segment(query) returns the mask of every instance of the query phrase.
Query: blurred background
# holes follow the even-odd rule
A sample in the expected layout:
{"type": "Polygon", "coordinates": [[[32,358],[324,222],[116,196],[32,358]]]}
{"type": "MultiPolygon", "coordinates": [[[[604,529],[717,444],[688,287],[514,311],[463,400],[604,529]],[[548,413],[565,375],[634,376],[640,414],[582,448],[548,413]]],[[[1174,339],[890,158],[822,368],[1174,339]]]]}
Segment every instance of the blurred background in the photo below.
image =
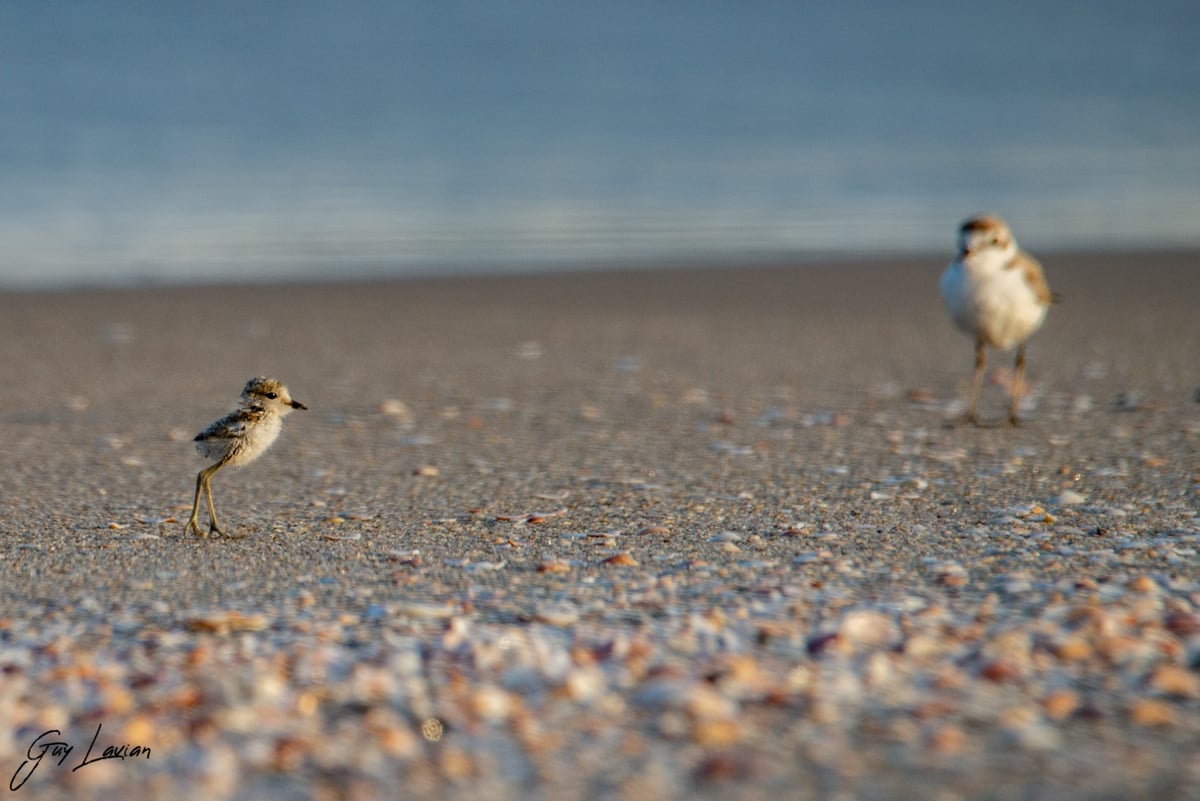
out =
{"type": "Polygon", "coordinates": [[[1200,10],[1195,0],[977,3],[931,0],[826,3],[694,0],[346,2],[8,2],[0,10],[0,286],[93,285],[365,276],[913,253],[950,257],[957,221],[976,210],[1002,212],[1031,250],[1184,247],[1200,244],[1200,10]]]}

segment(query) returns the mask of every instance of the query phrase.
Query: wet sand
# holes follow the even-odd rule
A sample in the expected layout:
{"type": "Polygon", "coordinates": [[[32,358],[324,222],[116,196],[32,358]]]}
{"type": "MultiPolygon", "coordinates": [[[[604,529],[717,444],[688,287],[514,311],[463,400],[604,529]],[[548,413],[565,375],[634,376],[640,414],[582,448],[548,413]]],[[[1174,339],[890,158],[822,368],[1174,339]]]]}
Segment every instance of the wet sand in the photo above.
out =
{"type": "MultiPolygon", "coordinates": [[[[972,369],[971,344],[948,322],[935,289],[943,260],[270,286],[0,293],[0,578],[0,768],[28,798],[615,798],[1190,798],[1200,786],[1200,391],[1199,253],[1043,255],[1051,285],[1065,298],[1031,342],[1024,427],[955,428],[972,369]],[[212,480],[218,514],[243,540],[183,536],[199,461],[190,437],[232,407],[246,378],[278,376],[310,410],[290,415],[278,442],[260,461],[212,480]],[[47,729],[75,747],[62,764],[30,761],[30,744],[47,729]],[[93,759],[109,744],[152,751],[81,766],[98,725],[93,759]]],[[[1001,420],[1010,355],[995,355],[981,411],[1001,420]]]]}

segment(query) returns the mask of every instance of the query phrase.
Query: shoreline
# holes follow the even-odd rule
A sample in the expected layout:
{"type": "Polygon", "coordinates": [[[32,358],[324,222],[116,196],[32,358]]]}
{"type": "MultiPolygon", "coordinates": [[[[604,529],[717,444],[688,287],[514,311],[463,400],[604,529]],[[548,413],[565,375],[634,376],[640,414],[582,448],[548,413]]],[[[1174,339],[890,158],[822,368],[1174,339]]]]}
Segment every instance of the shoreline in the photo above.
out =
{"type": "MultiPolygon", "coordinates": [[[[523,268],[518,260],[492,263],[454,263],[396,268],[381,264],[347,268],[343,274],[335,275],[339,268],[311,266],[292,275],[270,276],[242,280],[222,279],[207,281],[190,279],[136,278],[114,282],[78,280],[41,285],[0,285],[0,295],[66,294],[76,292],[114,293],[148,291],[181,291],[214,288],[234,289],[379,285],[452,282],[612,275],[616,276],[735,271],[768,271],[804,269],[837,269],[927,264],[936,269],[950,263],[952,248],[897,253],[832,251],[662,256],[583,260],[538,260],[523,268]]],[[[1200,261],[1200,246],[1181,245],[1161,248],[1134,246],[1093,250],[1070,247],[1037,250],[1039,260],[1052,262],[1063,260],[1071,264],[1093,261],[1108,265],[1150,261],[1158,264],[1200,261]]]]}

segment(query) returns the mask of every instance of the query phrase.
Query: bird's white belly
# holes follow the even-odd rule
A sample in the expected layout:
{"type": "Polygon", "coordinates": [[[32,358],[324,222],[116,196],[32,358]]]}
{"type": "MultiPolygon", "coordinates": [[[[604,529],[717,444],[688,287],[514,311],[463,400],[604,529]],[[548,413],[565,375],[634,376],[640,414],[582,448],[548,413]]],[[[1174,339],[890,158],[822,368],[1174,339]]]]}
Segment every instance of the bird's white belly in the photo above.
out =
{"type": "Polygon", "coordinates": [[[276,415],[265,415],[249,421],[227,424],[226,420],[219,421],[202,435],[204,439],[196,439],[196,448],[201,455],[209,459],[223,462],[228,465],[243,465],[255,459],[277,439],[281,430],[281,418],[276,415]]]}
{"type": "Polygon", "coordinates": [[[268,415],[257,424],[249,428],[244,436],[233,448],[227,463],[236,466],[245,464],[255,459],[277,439],[281,430],[281,419],[274,415],[268,415]]]}
{"type": "Polygon", "coordinates": [[[972,278],[960,270],[947,272],[942,284],[943,295],[954,322],[966,334],[983,340],[986,345],[1005,350],[1011,349],[1026,340],[1044,321],[1048,308],[1025,282],[1019,270],[1006,270],[981,278],[972,278]]]}

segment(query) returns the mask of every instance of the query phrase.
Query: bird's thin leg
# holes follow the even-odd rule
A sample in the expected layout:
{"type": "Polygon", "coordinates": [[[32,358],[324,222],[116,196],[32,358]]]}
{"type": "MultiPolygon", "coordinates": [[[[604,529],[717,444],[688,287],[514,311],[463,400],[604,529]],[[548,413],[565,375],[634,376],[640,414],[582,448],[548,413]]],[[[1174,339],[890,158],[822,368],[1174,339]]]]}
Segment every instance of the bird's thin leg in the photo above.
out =
{"type": "Polygon", "coordinates": [[[185,534],[191,532],[198,536],[205,536],[199,531],[198,524],[198,516],[201,493],[204,487],[204,482],[205,470],[201,470],[197,475],[195,495],[192,512],[188,522],[185,527],[185,534]]]}
{"type": "Polygon", "coordinates": [[[210,526],[209,533],[215,533],[222,536],[212,499],[211,486],[211,477],[221,465],[221,462],[205,470],[204,488],[210,517],[210,526]]]}
{"type": "Polygon", "coordinates": [[[207,469],[204,483],[210,517],[210,527],[209,532],[225,538],[238,538],[245,537],[245,534],[239,534],[229,533],[221,529],[215,511],[212,498],[211,487],[211,479],[220,467],[224,466],[225,462],[220,462],[207,469]]]}
{"type": "Polygon", "coordinates": [[[1018,346],[1015,359],[1010,408],[1009,421],[1012,426],[1019,426],[1018,410],[1020,401],[1024,388],[1025,354],[1025,344],[1023,343],[1018,346]]]}
{"type": "Polygon", "coordinates": [[[969,404],[964,418],[965,422],[977,425],[976,409],[981,391],[986,360],[985,347],[982,339],[977,339],[975,351],[975,367],[969,404]]]}
{"type": "Polygon", "coordinates": [[[224,464],[224,462],[219,462],[205,470],[204,486],[210,518],[210,524],[209,533],[224,537],[232,538],[238,535],[228,534],[221,529],[215,510],[212,497],[211,486],[211,478],[224,464]]]}

